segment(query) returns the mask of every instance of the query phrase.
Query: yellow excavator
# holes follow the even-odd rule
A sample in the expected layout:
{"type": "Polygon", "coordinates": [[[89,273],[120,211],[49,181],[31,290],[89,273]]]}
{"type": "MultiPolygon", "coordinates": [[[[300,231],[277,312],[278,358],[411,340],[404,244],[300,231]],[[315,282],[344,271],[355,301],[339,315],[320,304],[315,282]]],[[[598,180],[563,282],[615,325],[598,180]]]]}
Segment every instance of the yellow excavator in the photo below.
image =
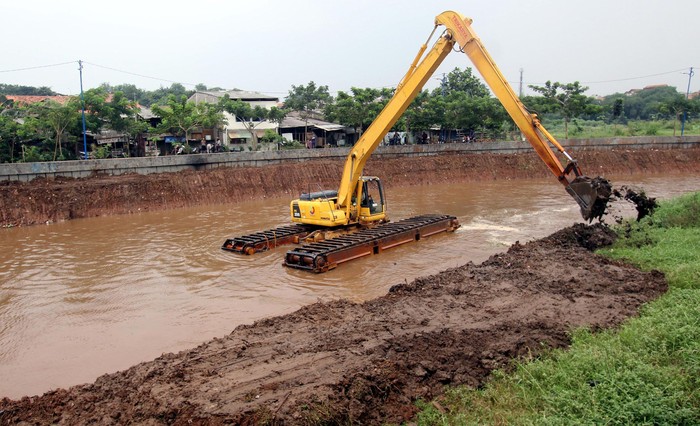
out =
{"type": "Polygon", "coordinates": [[[436,17],[434,29],[419,51],[406,74],[398,85],[393,96],[348,154],[338,189],[306,193],[291,202],[290,208],[293,225],[251,235],[248,240],[226,240],[224,249],[250,254],[284,243],[311,238],[322,240],[287,253],[284,265],[321,272],[334,268],[340,263],[439,232],[451,231],[460,226],[453,216],[428,215],[388,224],[385,199],[380,180],[376,177],[361,175],[368,159],[449,53],[454,49],[466,53],[474,65],[541,159],[579,205],[583,218],[589,220],[601,216],[605,211],[610,194],[610,184],[603,178],[589,178],[583,175],[577,163],[542,125],[536,115],[529,112],[517,96],[471,27],[472,20],[452,11],[446,11],[436,17]],[[355,235],[330,239],[327,235],[350,228],[359,227],[369,236],[366,240],[355,235]],[[441,27],[445,28],[430,50],[426,48],[434,35],[441,27]],[[564,167],[551,147],[553,147],[569,162],[564,167]]]}

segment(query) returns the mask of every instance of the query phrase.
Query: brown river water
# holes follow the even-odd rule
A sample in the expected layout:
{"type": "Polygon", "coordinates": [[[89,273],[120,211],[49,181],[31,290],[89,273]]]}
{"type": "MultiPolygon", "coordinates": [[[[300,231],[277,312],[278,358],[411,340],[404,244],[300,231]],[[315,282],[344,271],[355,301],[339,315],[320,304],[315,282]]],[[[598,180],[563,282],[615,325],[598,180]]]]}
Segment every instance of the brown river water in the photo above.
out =
{"type": "MultiPolygon", "coordinates": [[[[96,380],[102,374],[118,371],[168,352],[177,352],[231,332],[237,326],[270,316],[289,313],[308,303],[341,298],[362,301],[385,294],[392,285],[470,262],[479,263],[517,241],[530,241],[582,220],[576,204],[554,180],[501,181],[394,188],[387,193],[390,218],[399,219],[425,213],[455,214],[463,226],[453,234],[439,235],[345,264],[330,272],[318,275],[282,267],[286,246],[252,256],[237,255],[220,249],[225,238],[288,224],[288,198],[276,198],[253,202],[78,220],[49,225],[0,230],[0,358],[0,397],[16,398],[96,380]]],[[[662,199],[700,189],[700,176],[626,176],[612,182],[644,188],[649,195],[662,199]]],[[[634,216],[632,207],[619,203],[619,214],[634,216]]]]}

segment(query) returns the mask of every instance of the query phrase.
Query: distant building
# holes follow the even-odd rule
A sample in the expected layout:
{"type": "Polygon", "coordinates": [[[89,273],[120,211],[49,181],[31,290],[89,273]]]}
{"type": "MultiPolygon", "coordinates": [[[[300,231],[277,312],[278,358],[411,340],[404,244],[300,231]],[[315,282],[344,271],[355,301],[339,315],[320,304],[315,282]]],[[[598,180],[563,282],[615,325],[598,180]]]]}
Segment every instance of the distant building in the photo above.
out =
{"type": "Polygon", "coordinates": [[[295,112],[291,112],[282,121],[279,127],[279,133],[288,140],[294,140],[304,143],[312,137],[310,136],[316,136],[316,147],[352,145],[355,141],[354,129],[338,124],[325,121],[317,117],[310,117],[306,122],[295,112]],[[306,136],[303,132],[307,132],[306,136]]]}
{"type": "MultiPolygon", "coordinates": [[[[223,129],[201,129],[201,133],[193,132],[192,139],[200,139],[213,140],[220,138],[223,144],[227,146],[241,149],[251,145],[253,138],[251,131],[245,126],[244,121],[247,123],[253,122],[253,130],[258,138],[262,137],[267,129],[269,129],[277,131],[277,124],[266,120],[260,121],[256,121],[256,117],[236,117],[228,113],[224,112],[226,118],[229,123],[224,125],[223,129]]],[[[230,99],[244,101],[253,107],[260,106],[268,109],[279,106],[279,98],[256,92],[237,90],[232,90],[228,91],[196,91],[187,101],[198,103],[203,102],[215,104],[227,94],[230,99]]]]}

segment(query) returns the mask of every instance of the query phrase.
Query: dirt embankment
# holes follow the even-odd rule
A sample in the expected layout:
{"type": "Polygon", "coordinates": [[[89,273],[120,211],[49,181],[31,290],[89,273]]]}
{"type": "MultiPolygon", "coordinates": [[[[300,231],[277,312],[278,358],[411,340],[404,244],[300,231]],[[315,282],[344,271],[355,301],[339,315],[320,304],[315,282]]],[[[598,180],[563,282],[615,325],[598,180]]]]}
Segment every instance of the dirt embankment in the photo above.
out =
{"type": "MultiPolygon", "coordinates": [[[[343,162],[311,161],[255,168],[224,168],[212,170],[144,175],[103,176],[81,179],[58,178],[54,179],[36,179],[30,183],[0,182],[0,226],[21,226],[80,218],[200,205],[226,203],[284,195],[296,197],[303,191],[336,188],[342,172],[343,162]]],[[[386,187],[417,185],[431,183],[526,178],[552,177],[550,173],[535,153],[521,154],[490,154],[445,155],[384,160],[370,159],[365,170],[365,174],[380,176],[386,187]]],[[[588,176],[637,173],[683,173],[700,169],[700,149],[677,149],[673,150],[598,151],[582,151],[577,154],[578,162],[588,176]]]]}
{"type": "Polygon", "coordinates": [[[668,290],[664,277],[658,272],[647,273],[594,254],[589,250],[612,242],[615,234],[601,225],[575,225],[541,240],[511,246],[507,253],[495,255],[480,265],[469,264],[411,282],[394,286],[387,295],[361,304],[342,301],[312,304],[291,314],[237,327],[231,334],[177,354],[168,354],[121,372],[102,376],[94,383],[49,392],[39,397],[0,401],[0,424],[27,422],[31,424],[331,424],[375,424],[407,421],[417,412],[413,402],[419,398],[431,399],[442,392],[444,385],[482,385],[491,371],[514,358],[540,352],[543,347],[563,347],[569,343],[569,330],[583,325],[596,329],[614,326],[636,313],[639,306],[668,290]]]}

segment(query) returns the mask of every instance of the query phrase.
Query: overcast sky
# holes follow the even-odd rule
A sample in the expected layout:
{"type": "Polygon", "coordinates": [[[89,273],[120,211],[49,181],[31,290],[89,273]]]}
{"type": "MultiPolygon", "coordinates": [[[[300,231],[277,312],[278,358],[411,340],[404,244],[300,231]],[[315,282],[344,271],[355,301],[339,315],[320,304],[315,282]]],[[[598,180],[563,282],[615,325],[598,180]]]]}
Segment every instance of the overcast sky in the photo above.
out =
{"type": "MultiPolygon", "coordinates": [[[[85,91],[106,82],[115,84],[130,83],[149,91],[178,81],[191,90],[196,83],[268,93],[283,98],[293,85],[326,84],[332,93],[356,87],[394,87],[432,30],[434,17],[444,10],[454,10],[473,19],[473,28],[517,92],[521,68],[525,84],[541,85],[548,80],[566,83],[577,81],[588,87],[587,95],[604,95],[654,84],[670,84],[685,94],[690,66],[700,72],[700,0],[482,0],[460,1],[436,0],[247,0],[150,1],[146,0],[7,0],[2,6],[3,40],[0,46],[0,83],[50,87],[63,94],[77,94],[80,90],[78,59],[84,60],[83,83],[85,91]]],[[[436,88],[440,74],[472,65],[464,54],[451,53],[427,86],[436,88]]],[[[700,90],[700,74],[692,79],[691,92],[700,90]]]]}

